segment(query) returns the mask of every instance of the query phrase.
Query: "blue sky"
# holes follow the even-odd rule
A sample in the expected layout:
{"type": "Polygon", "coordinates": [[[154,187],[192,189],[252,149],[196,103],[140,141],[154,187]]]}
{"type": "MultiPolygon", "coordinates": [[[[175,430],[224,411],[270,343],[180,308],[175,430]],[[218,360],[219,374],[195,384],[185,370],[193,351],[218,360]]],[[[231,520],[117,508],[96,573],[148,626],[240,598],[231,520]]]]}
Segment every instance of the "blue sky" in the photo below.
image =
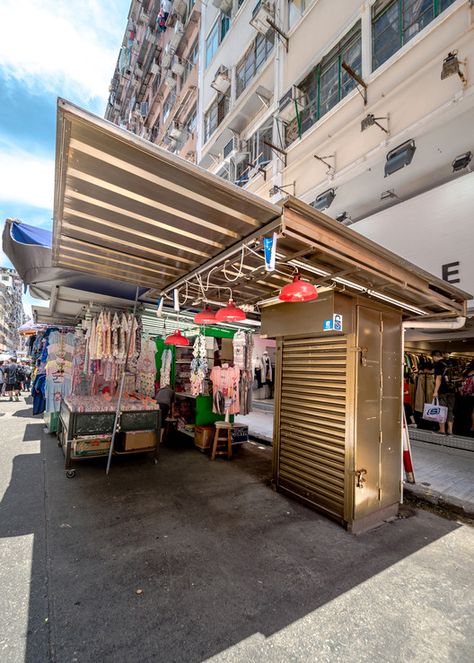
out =
{"type": "MultiPolygon", "coordinates": [[[[2,28],[0,47],[0,233],[6,217],[18,218],[29,224],[52,229],[53,208],[56,99],[61,96],[99,115],[103,115],[108,94],[108,88],[114,69],[126,24],[130,0],[0,0],[0,24],[2,28]]],[[[1,252],[0,265],[10,265],[6,256],[1,252]]],[[[27,295],[25,299],[26,309],[31,301],[27,295]]]]}

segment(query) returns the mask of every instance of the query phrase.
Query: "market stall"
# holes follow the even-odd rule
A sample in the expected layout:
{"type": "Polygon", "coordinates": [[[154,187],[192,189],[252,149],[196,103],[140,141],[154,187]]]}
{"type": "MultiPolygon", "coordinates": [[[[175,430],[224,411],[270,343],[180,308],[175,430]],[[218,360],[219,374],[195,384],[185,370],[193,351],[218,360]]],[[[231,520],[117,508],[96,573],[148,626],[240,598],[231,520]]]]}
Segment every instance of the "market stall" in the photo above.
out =
{"type": "Polygon", "coordinates": [[[402,322],[408,319],[464,318],[469,295],[414,266],[291,196],[279,208],[59,99],[53,261],[56,266],[73,265],[76,269],[150,287],[149,299],[164,298],[164,302],[190,311],[206,304],[216,308],[215,317],[238,315],[237,320],[262,318],[262,333],[276,338],[274,470],[275,487],[323,511],[356,532],[395,515],[401,495],[402,322]]]}

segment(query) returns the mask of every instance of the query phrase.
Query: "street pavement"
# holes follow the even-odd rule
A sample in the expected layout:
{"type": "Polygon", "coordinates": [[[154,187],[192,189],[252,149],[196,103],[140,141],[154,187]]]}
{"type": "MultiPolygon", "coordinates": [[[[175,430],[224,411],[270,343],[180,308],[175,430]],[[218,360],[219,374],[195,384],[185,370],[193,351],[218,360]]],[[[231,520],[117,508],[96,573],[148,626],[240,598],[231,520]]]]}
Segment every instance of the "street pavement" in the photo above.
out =
{"type": "Polygon", "coordinates": [[[74,480],[65,478],[62,453],[54,437],[44,433],[41,418],[31,417],[31,408],[23,401],[19,403],[0,402],[0,657],[1,663],[131,663],[196,663],[210,660],[214,663],[393,662],[471,662],[474,648],[472,572],[473,528],[422,510],[404,508],[401,518],[355,538],[330,520],[273,491],[270,486],[271,448],[248,443],[230,463],[223,458],[211,463],[204,454],[184,446],[163,449],[157,466],[145,457],[114,459],[110,476],[106,479],[103,461],[83,462],[74,480]]]}

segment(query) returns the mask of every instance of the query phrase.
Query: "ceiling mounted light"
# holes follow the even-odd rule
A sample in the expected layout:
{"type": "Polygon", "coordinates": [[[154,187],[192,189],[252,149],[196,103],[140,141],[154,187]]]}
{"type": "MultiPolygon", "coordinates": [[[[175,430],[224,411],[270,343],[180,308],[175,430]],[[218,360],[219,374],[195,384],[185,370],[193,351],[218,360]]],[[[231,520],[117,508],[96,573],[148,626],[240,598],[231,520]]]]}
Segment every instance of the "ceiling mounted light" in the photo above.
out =
{"type": "Polygon", "coordinates": [[[453,172],[456,172],[464,169],[468,167],[472,159],[472,151],[467,152],[458,156],[453,160],[452,164],[453,172]]]}
{"type": "Polygon", "coordinates": [[[466,86],[467,80],[464,74],[461,70],[461,64],[465,66],[465,61],[460,61],[457,56],[458,51],[456,50],[451,51],[453,52],[449,52],[447,57],[443,61],[442,69],[441,74],[441,81],[453,75],[458,75],[464,85],[466,86]]]}
{"type": "Polygon", "coordinates": [[[395,193],[394,189],[390,189],[383,192],[382,193],[380,197],[380,199],[381,201],[389,199],[398,198],[397,194],[395,193]]]}
{"type": "Polygon", "coordinates": [[[246,316],[245,312],[241,309],[236,307],[234,301],[230,299],[227,306],[218,310],[215,315],[215,322],[238,322],[246,320],[246,316]]]}
{"type": "Polygon", "coordinates": [[[279,300],[286,302],[301,302],[313,300],[318,297],[317,289],[311,283],[301,280],[300,275],[296,274],[293,278],[293,281],[283,287],[279,295],[279,300]]]}
{"type": "Polygon", "coordinates": [[[335,197],[335,193],[334,189],[330,189],[318,195],[312,205],[316,209],[322,211],[330,207],[335,197]]]}
{"type": "Polygon", "coordinates": [[[181,346],[186,347],[184,346],[189,346],[190,342],[189,339],[183,336],[180,330],[176,330],[172,335],[167,336],[164,342],[167,345],[181,346]]]}
{"type": "Polygon", "coordinates": [[[216,315],[207,304],[205,308],[194,316],[194,323],[201,325],[211,324],[215,323],[216,319],[216,315]]]}
{"type": "Polygon", "coordinates": [[[340,214],[336,216],[336,220],[342,224],[347,226],[351,224],[352,222],[351,216],[345,211],[340,214]]]}
{"type": "Polygon", "coordinates": [[[412,139],[406,141],[392,150],[387,154],[385,166],[385,177],[394,173],[411,163],[416,149],[415,141],[412,139]]]}

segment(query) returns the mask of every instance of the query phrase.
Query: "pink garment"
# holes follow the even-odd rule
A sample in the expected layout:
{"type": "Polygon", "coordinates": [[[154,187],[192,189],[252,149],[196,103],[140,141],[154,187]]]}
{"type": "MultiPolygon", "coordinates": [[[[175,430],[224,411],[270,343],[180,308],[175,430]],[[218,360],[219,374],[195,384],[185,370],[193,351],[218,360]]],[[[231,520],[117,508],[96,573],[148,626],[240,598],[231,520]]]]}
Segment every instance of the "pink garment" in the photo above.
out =
{"type": "Polygon", "coordinates": [[[240,370],[238,367],[214,367],[211,371],[210,376],[213,386],[213,402],[214,404],[213,411],[222,414],[226,412],[230,414],[238,414],[240,411],[239,388],[240,370]],[[217,401],[216,396],[219,391],[224,399],[224,411],[219,411],[215,406],[217,401]]]}

